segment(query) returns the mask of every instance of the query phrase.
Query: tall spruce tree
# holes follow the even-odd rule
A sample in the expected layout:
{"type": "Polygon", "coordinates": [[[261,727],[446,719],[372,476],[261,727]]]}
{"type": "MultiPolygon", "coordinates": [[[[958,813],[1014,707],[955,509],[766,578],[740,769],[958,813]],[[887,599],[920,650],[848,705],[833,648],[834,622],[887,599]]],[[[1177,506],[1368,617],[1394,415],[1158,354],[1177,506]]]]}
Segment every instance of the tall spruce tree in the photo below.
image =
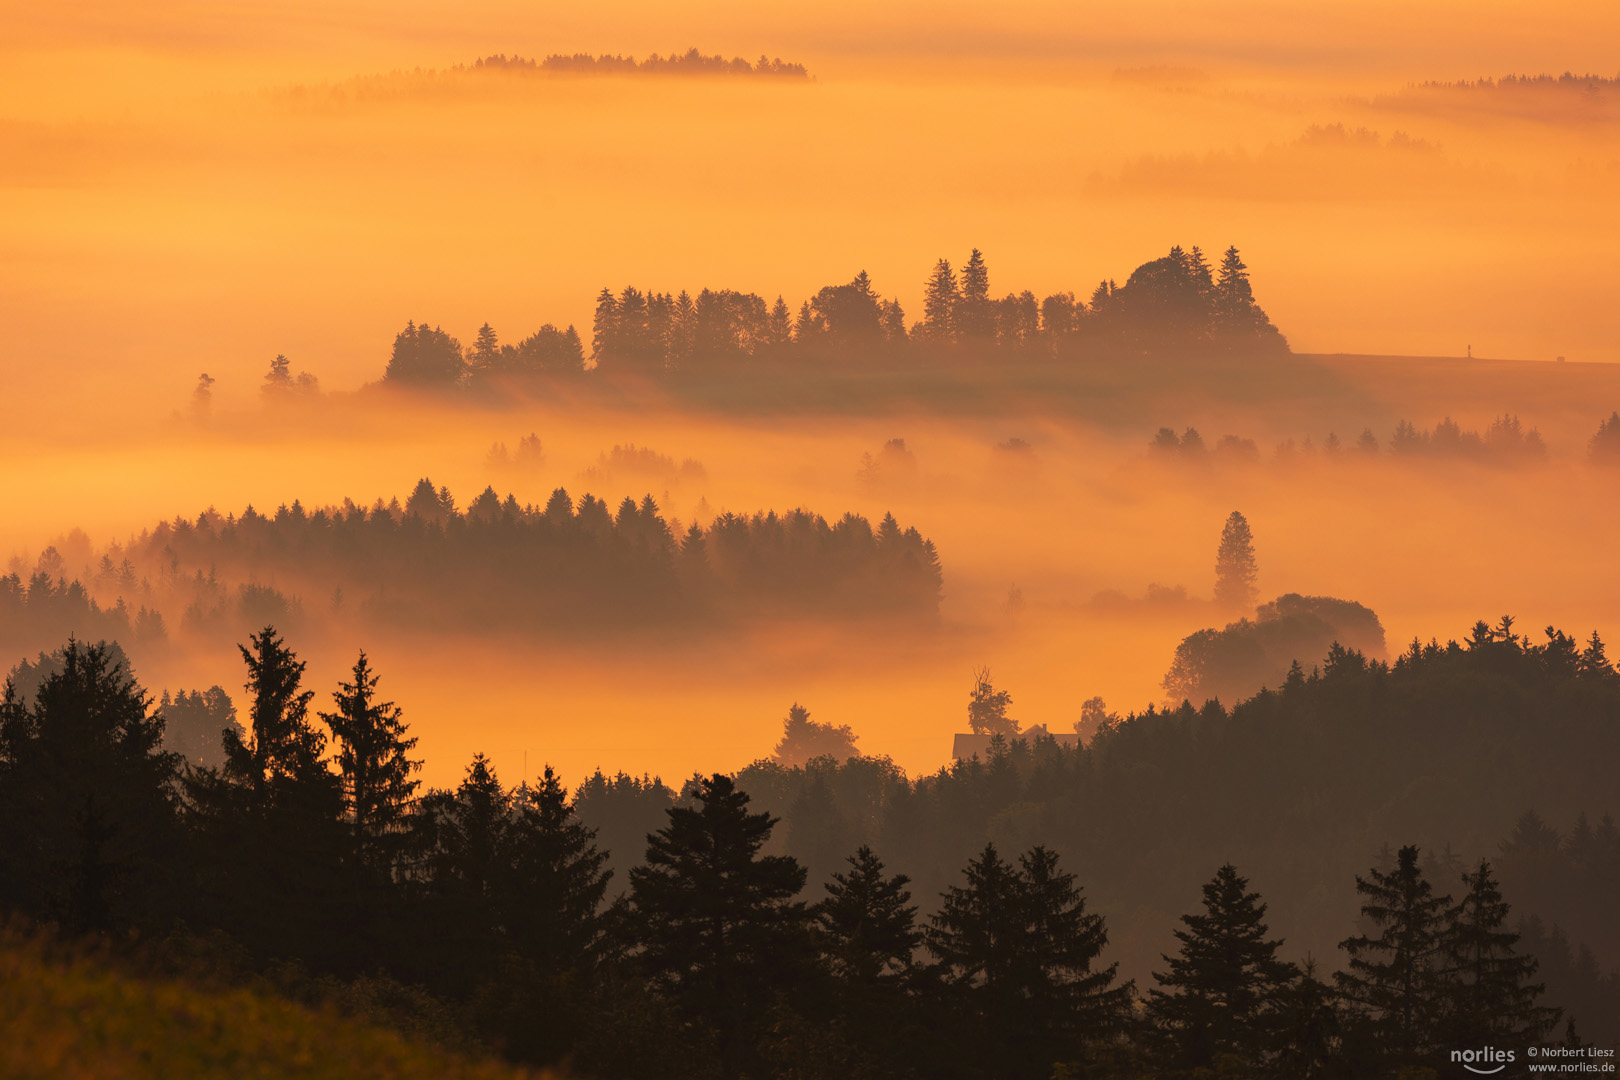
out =
{"type": "Polygon", "coordinates": [[[910,903],[907,875],[886,876],[884,863],[864,844],[847,860],[850,870],[834,874],[825,886],[827,896],[813,908],[817,934],[833,975],[850,985],[872,988],[895,982],[905,973],[923,936],[916,924],[917,908],[910,903]]]}
{"type": "Polygon", "coordinates": [[[454,791],[433,791],[421,800],[414,836],[422,854],[427,904],[439,932],[432,941],[422,943],[425,949],[435,952],[450,984],[461,993],[469,990],[493,970],[510,942],[505,916],[509,907],[511,868],[512,799],[486,757],[480,752],[467,767],[462,781],[454,791]]]}
{"type": "Polygon", "coordinates": [[[945,977],[965,1011],[962,1023],[973,1030],[967,1043],[990,1055],[973,1067],[1006,1077],[1046,1077],[1057,1062],[1080,1058],[1087,1040],[1109,1036],[1121,1023],[1131,992],[1128,986],[1115,986],[1118,965],[1094,966],[1108,937],[1101,917],[1089,912],[1072,875],[1058,870],[1055,853],[1035,847],[1014,866],[1002,860],[991,843],[965,869],[966,884],[948,889],[926,935],[927,948],[940,960],[945,977]]]}
{"type": "Polygon", "coordinates": [[[506,846],[512,875],[512,906],[505,919],[522,954],[548,970],[577,970],[593,965],[600,951],[602,930],[600,911],[611,873],[603,868],[608,856],[594,845],[596,831],[581,824],[568,800],[568,793],[550,765],[545,766],[537,786],[522,785],[513,795],[511,823],[506,846]]]}
{"type": "Polygon", "coordinates": [[[1257,595],[1255,584],[1258,576],[1258,569],[1250,526],[1241,512],[1233,511],[1224,525],[1218,548],[1215,569],[1216,574],[1215,597],[1218,604],[1233,610],[1252,606],[1257,595]]]}
{"type": "Polygon", "coordinates": [[[647,975],[676,1008],[710,1036],[718,1074],[726,1079],[756,1073],[761,1040],[773,1001],[802,984],[814,961],[805,904],[795,899],[805,884],[805,871],[792,857],[760,854],[778,820],[769,813],[748,811],[749,797],[728,777],[718,774],[697,783],[694,806],[669,807],[666,827],[649,836],[645,864],[630,870],[629,925],[647,975]]]}
{"type": "Polygon", "coordinates": [[[412,778],[422,764],[407,757],[418,741],[414,737],[406,738],[401,709],[393,703],[375,700],[378,681],[362,649],[353,668],[350,681],[340,683],[333,696],[337,712],[320,714],[338,743],[337,761],[341,772],[345,805],[360,863],[373,868],[388,869],[398,849],[411,809],[411,802],[420,782],[412,778]]]}
{"type": "Polygon", "coordinates": [[[70,639],[56,666],[25,701],[8,678],[0,702],[0,908],[20,911],[76,931],[105,931],[146,923],[166,911],[179,843],[174,785],[181,758],[162,749],[164,719],[105,643],[86,645],[70,639]]]}
{"type": "Polygon", "coordinates": [[[848,870],[833,874],[825,886],[827,895],[813,908],[814,927],[822,955],[832,977],[831,1010],[840,1036],[858,1062],[843,1070],[849,1075],[894,1076],[910,1072],[928,1052],[929,1043],[915,988],[919,980],[913,957],[923,937],[904,874],[888,875],[882,861],[865,844],[847,859],[848,870]]]}
{"type": "Polygon", "coordinates": [[[1295,967],[1276,958],[1282,941],[1266,939],[1265,906],[1231,864],[1225,864],[1203,888],[1204,913],[1183,915],[1175,936],[1182,946],[1176,956],[1164,956],[1169,971],[1153,975],[1159,986],[1148,994],[1148,1012],[1154,1023],[1163,1058],[1176,1069],[1214,1068],[1227,1057],[1252,1070],[1262,1067],[1276,1043],[1285,991],[1299,974],[1295,967]]]}
{"type": "Polygon", "coordinates": [[[611,874],[603,868],[607,856],[594,845],[595,831],[580,824],[569,803],[566,790],[548,765],[536,785],[523,784],[511,794],[508,823],[498,852],[505,871],[497,885],[497,919],[504,930],[503,955],[474,998],[477,1011],[508,1057],[534,1065],[556,1065],[576,1048],[580,1034],[592,1023],[605,940],[602,901],[611,874]]]}
{"type": "Polygon", "coordinates": [[[1531,982],[1539,966],[1536,958],[1516,952],[1520,935],[1505,928],[1510,911],[1486,860],[1473,873],[1462,875],[1466,893],[1448,913],[1439,944],[1447,987],[1443,1025],[1445,1045],[1468,1047],[1514,1041],[1525,1044],[1540,1041],[1556,1026],[1561,1010],[1537,1004],[1545,985],[1531,982]]]}
{"type": "Polygon", "coordinates": [[[987,264],[981,252],[975,248],[961,271],[961,291],[954,317],[954,329],[957,342],[983,345],[993,342],[995,335],[995,308],[990,296],[987,264]]]}
{"type": "Polygon", "coordinates": [[[197,816],[202,845],[202,893],[227,926],[254,947],[270,955],[324,955],[337,965],[355,962],[355,941],[341,929],[342,855],[347,848],[341,782],[322,759],[326,740],[309,722],[308,707],[314,693],[301,689],[305,666],[270,625],[239,649],[248,669],[249,728],[246,740],[233,728],[223,733],[225,763],[220,770],[202,769],[187,775],[187,792],[197,816]]]}
{"type": "Polygon", "coordinates": [[[918,336],[936,346],[948,344],[953,340],[955,314],[959,300],[958,279],[948,260],[940,258],[924,286],[924,317],[918,328],[918,336]]]}
{"type": "Polygon", "coordinates": [[[1372,868],[1367,877],[1356,876],[1356,889],[1365,898],[1360,911],[1375,933],[1352,936],[1339,944],[1348,955],[1348,970],[1334,974],[1339,992],[1349,1007],[1351,1034],[1389,1071],[1420,1065],[1440,1043],[1446,991],[1442,937],[1450,897],[1435,895],[1418,862],[1418,848],[1409,845],[1399,850],[1395,866],[1387,872],[1372,868]]]}

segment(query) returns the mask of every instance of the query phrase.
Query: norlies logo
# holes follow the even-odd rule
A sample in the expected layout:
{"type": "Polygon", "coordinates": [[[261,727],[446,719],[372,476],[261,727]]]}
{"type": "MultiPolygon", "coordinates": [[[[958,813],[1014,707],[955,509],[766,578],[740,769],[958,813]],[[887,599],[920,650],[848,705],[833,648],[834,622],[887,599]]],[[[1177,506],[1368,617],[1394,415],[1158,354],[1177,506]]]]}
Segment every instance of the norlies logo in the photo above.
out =
{"type": "Polygon", "coordinates": [[[1456,1050],[1451,1051],[1451,1062],[1462,1064],[1469,1072],[1479,1075],[1493,1075],[1501,1072],[1517,1057],[1514,1050],[1501,1050],[1488,1046],[1480,1049],[1456,1050]]]}

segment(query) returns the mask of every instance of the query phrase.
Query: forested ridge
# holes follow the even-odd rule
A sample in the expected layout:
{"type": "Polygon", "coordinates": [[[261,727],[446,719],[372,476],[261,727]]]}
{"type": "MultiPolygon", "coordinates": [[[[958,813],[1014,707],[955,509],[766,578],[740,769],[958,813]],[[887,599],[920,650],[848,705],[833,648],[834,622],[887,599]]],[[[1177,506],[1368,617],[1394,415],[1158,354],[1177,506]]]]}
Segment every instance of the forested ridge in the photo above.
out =
{"type": "Polygon", "coordinates": [[[743,620],[810,618],[932,618],[937,612],[944,578],[933,543],[887,514],[875,524],[851,512],[832,522],[808,510],[720,513],[704,525],[666,519],[652,497],[622,499],[616,509],[589,493],[576,500],[560,487],[541,505],[524,505],[489,488],[461,508],[447,489],[423,478],[407,499],[306,509],[297,500],[270,513],[209,511],[164,522],[104,552],[87,582],[67,581],[62,557],[52,549],[28,580],[17,574],[0,577],[0,643],[22,651],[48,647],[68,633],[143,642],[177,634],[233,633],[268,621],[295,626],[307,612],[397,626],[561,634],[632,632],[643,627],[721,625],[743,620]],[[118,598],[109,609],[95,602],[93,590],[118,598]]]}
{"type": "Polygon", "coordinates": [[[1505,619],[1458,642],[1414,644],[1390,664],[1335,647],[1322,664],[1242,703],[1102,716],[1085,747],[1022,737],[986,674],[974,688],[969,718],[1004,726],[989,756],[912,781],[885,759],[837,754],[790,766],[787,742],[816,732],[807,712],[794,710],[777,755],[735,775],[695,776],[678,794],[652,778],[592,776],[572,797],[549,768],[510,787],[480,755],[454,790],[421,791],[407,718],[363,653],[338,687],[318,698],[289,644],[268,627],[240,648],[247,674],[240,724],[224,728],[217,764],[198,766],[165,749],[165,717],[104,646],[69,643],[0,702],[0,904],[73,933],[130,934],[246,972],[289,960],[336,980],[385,979],[425,994],[474,1037],[518,1062],[563,1062],[583,1076],[989,1076],[1202,1077],[1379,1077],[1443,1064],[1454,1049],[1619,1038],[1611,895],[1620,884],[1620,833],[1609,816],[1620,749],[1620,678],[1595,634],[1584,645],[1554,630],[1532,642],[1505,619]]]}
{"type": "Polygon", "coordinates": [[[880,295],[864,270],[847,283],[826,286],[793,309],[784,297],[704,287],[696,295],[630,286],[602,289],[597,298],[587,360],[586,345],[576,328],[547,325],[515,343],[505,343],[487,322],[467,346],[438,326],[412,321],[396,337],[384,376],[387,384],[440,388],[592,373],[640,378],[950,367],[959,365],[1118,362],[1146,356],[1218,355],[1265,356],[1288,353],[1287,344],[1255,299],[1246,264],[1233,246],[1214,267],[1199,248],[1176,248],[1136,268],[1122,285],[1105,278],[1084,297],[1068,290],[1039,298],[1031,290],[994,295],[986,258],[976,248],[959,270],[941,257],[924,283],[923,315],[910,323],[898,300],[880,295]]]}

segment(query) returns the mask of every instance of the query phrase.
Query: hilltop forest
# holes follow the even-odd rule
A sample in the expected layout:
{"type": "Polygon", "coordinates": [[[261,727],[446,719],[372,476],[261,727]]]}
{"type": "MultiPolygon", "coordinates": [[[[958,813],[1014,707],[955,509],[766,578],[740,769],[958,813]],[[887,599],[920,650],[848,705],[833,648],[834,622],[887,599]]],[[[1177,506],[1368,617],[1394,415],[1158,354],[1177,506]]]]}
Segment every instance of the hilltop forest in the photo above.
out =
{"type": "Polygon", "coordinates": [[[642,377],[763,370],[932,367],[965,363],[1064,362],[1200,352],[1268,355],[1288,352],[1287,344],[1255,299],[1246,266],[1233,246],[1214,267],[1199,248],[1176,248],[1136,268],[1122,285],[1104,279],[1084,298],[1070,291],[1039,298],[1030,290],[993,295],[987,259],[975,248],[959,271],[941,257],[925,282],[922,317],[910,323],[897,300],[880,296],[864,270],[846,284],[826,286],[793,309],[780,294],[773,302],[755,293],[703,287],[696,296],[636,288],[602,289],[597,299],[587,369],[585,343],[575,328],[546,325],[516,343],[503,343],[487,322],[467,346],[438,327],[412,321],[396,338],[384,377],[388,383],[444,387],[471,381],[591,372],[642,377]]]}

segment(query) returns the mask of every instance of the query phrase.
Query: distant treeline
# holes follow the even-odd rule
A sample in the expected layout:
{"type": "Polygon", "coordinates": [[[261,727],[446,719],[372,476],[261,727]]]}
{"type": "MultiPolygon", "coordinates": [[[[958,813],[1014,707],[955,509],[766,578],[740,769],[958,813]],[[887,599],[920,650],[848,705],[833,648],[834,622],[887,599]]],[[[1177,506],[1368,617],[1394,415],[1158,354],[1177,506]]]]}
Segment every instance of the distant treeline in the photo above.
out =
{"type": "Polygon", "coordinates": [[[119,550],[182,615],[182,630],[207,633],[270,621],[296,624],[300,605],[402,625],[525,630],[542,633],[632,630],[643,624],[690,623],[737,618],[931,616],[937,611],[943,575],[933,544],[889,515],[876,525],[853,513],[832,522],[805,510],[719,515],[705,526],[694,522],[678,535],[650,495],[613,507],[588,493],[577,502],[561,487],[542,506],[522,504],[489,488],[460,509],[449,491],[423,479],[404,503],[378,501],[369,509],[351,502],[308,511],[297,500],[266,516],[250,506],[239,516],[212,511],[159,524],[119,550]]]}
{"type": "MultiPolygon", "coordinates": [[[[1460,642],[1417,644],[1390,665],[1335,649],[1321,669],[1240,704],[1107,717],[1086,746],[1000,734],[989,754],[913,782],[885,759],[824,755],[798,767],[763,760],[734,776],[695,777],[677,794],[655,780],[593,776],[572,798],[550,768],[509,787],[480,754],[454,788],[420,792],[414,736],[364,654],[326,700],[303,687],[304,663],[270,627],[248,639],[245,724],[222,724],[217,766],[196,768],[163,749],[166,717],[103,647],[69,643],[26,697],[10,686],[0,700],[0,910],[115,942],[137,933],[150,949],[219,977],[291,965],[356,987],[391,1023],[455,1025],[512,1059],[603,1077],[893,1077],[1137,1080],[1226,1076],[1352,1080],[1422,1076],[1489,1046],[1615,1044],[1620,982],[1568,936],[1589,932],[1613,949],[1612,893],[1620,886],[1620,828],[1576,813],[1612,801],[1620,748],[1620,678],[1595,637],[1585,649],[1556,631],[1535,645],[1503,621],[1460,642]],[[613,876],[603,842],[626,845],[613,876]],[[1567,838],[1544,823],[1574,821],[1567,838]]],[[[810,722],[795,709],[784,736],[810,722]]]]}
{"type": "Polygon", "coordinates": [[[1543,74],[1533,75],[1511,74],[1498,78],[1483,77],[1477,80],[1439,81],[1428,81],[1417,85],[1420,89],[1433,90],[1496,91],[1506,93],[1549,90],[1569,91],[1586,94],[1620,90],[1620,75],[1612,77],[1592,74],[1578,75],[1567,71],[1560,75],[1543,74]]]}
{"type": "MultiPolygon", "coordinates": [[[[1431,428],[1419,428],[1406,418],[1399,421],[1387,441],[1381,441],[1370,427],[1350,442],[1331,432],[1319,444],[1310,435],[1297,442],[1290,438],[1277,443],[1269,456],[1279,464],[1303,459],[1344,460],[1374,458],[1386,454],[1400,461],[1469,461],[1498,466],[1530,465],[1546,461],[1548,446],[1537,428],[1523,426],[1518,416],[1506,413],[1492,420],[1483,432],[1464,428],[1448,416],[1431,428]]],[[[1233,464],[1259,463],[1264,455],[1257,441],[1229,433],[1210,445],[1196,429],[1188,426],[1179,436],[1173,428],[1161,427],[1148,444],[1151,452],[1160,459],[1184,462],[1205,461],[1233,464]]],[[[1595,463],[1620,462],[1620,412],[1601,422],[1587,445],[1588,457],[1595,463]]]]}
{"type": "Polygon", "coordinates": [[[473,70],[534,71],[563,74],[604,75],[638,74],[688,76],[749,76],[808,80],[810,74],[804,65],[762,55],[754,64],[738,56],[728,60],[719,54],[705,55],[693,46],[685,53],[666,56],[654,53],[639,61],[634,56],[577,54],[551,54],[538,61],[517,56],[493,55],[477,59],[472,66],[473,70]]]}
{"type": "MultiPolygon", "coordinates": [[[[1234,246],[1214,268],[1198,248],[1179,248],[1134,270],[1122,286],[1105,279],[1084,299],[1069,291],[1039,298],[1030,290],[993,297],[986,259],[975,249],[959,272],[941,258],[925,283],[923,318],[910,323],[897,300],[880,296],[864,270],[847,284],[826,286],[793,310],[781,295],[773,302],[755,293],[703,288],[696,297],[627,286],[616,293],[605,287],[598,296],[590,349],[592,372],[642,376],[782,370],[926,366],[970,362],[1071,362],[1166,354],[1230,353],[1244,355],[1287,353],[1286,342],[1254,299],[1246,267],[1234,246]]],[[[516,345],[504,344],[486,323],[468,348],[440,328],[412,321],[396,338],[384,378],[388,382],[440,387],[511,377],[578,374],[588,370],[584,344],[576,330],[547,325],[516,345]]]]}
{"type": "MultiPolygon", "coordinates": [[[[58,559],[54,576],[50,569],[40,568],[26,578],[16,573],[0,576],[0,649],[9,652],[29,652],[74,633],[86,640],[105,639],[149,644],[164,640],[168,632],[161,612],[142,605],[133,612],[120,594],[111,607],[103,608],[80,581],[65,579],[58,559]]],[[[134,598],[136,587],[132,574],[122,585],[134,598]]],[[[121,583],[114,579],[112,587],[119,588],[121,583]]]]}

